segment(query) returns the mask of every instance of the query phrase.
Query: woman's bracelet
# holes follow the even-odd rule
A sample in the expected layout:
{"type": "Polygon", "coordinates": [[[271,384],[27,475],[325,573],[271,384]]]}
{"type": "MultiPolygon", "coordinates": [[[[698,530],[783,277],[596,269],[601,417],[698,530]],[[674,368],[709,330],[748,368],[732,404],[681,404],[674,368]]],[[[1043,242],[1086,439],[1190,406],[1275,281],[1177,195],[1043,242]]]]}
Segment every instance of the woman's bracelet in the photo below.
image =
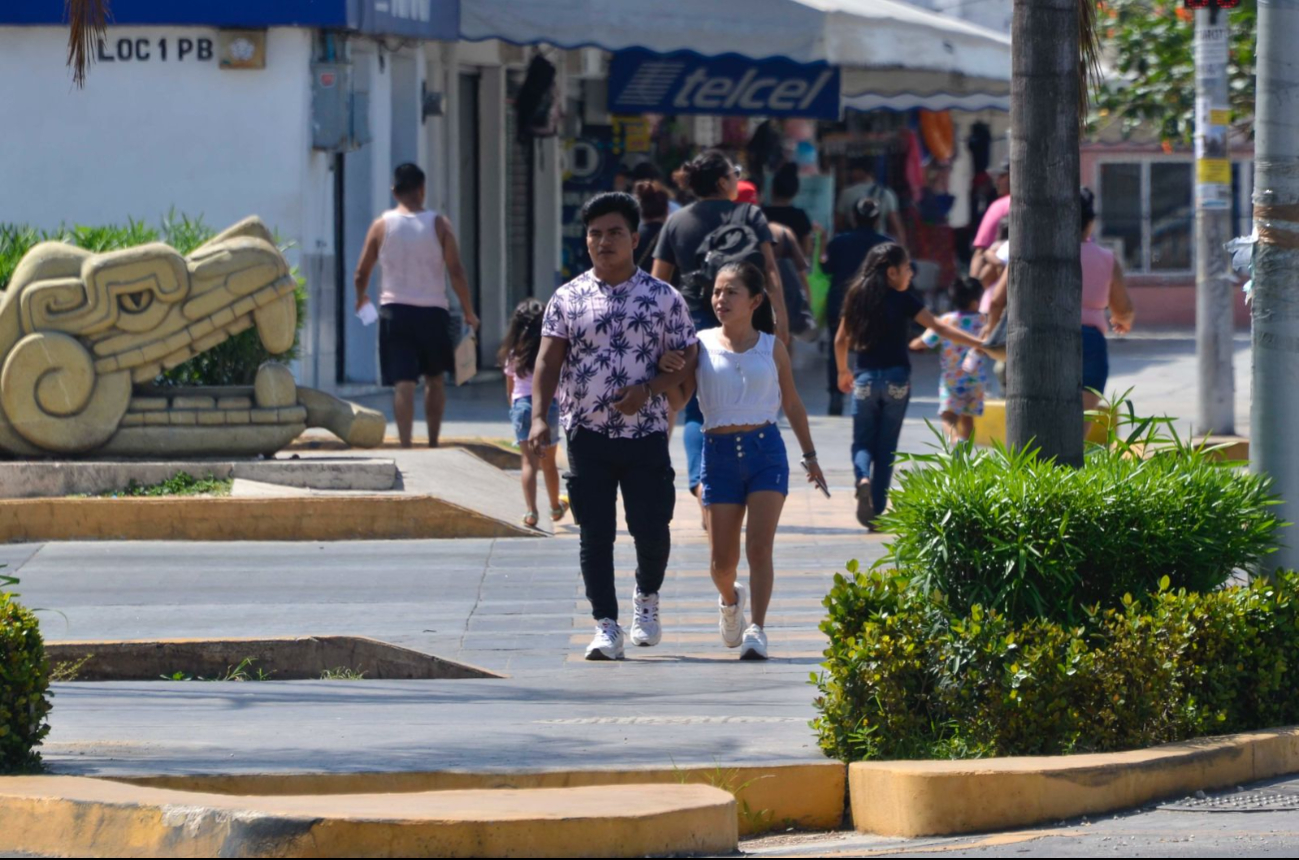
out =
{"type": "Polygon", "coordinates": [[[815,450],[803,454],[803,460],[808,461],[817,460],[817,454],[815,450]]]}

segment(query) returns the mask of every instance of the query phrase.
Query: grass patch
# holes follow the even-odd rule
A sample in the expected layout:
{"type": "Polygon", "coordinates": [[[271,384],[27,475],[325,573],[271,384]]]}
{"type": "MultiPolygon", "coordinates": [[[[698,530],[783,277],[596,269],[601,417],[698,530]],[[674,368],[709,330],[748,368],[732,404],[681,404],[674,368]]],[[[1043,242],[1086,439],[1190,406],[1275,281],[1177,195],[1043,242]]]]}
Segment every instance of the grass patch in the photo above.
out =
{"type": "MultiPolygon", "coordinates": [[[[210,474],[203,478],[196,478],[183,470],[167,480],[153,484],[141,484],[132,479],[125,488],[96,494],[95,498],[196,496],[226,496],[230,495],[234,479],[216,477],[210,474]]],[[[80,496],[86,498],[92,496],[80,496]]]]}

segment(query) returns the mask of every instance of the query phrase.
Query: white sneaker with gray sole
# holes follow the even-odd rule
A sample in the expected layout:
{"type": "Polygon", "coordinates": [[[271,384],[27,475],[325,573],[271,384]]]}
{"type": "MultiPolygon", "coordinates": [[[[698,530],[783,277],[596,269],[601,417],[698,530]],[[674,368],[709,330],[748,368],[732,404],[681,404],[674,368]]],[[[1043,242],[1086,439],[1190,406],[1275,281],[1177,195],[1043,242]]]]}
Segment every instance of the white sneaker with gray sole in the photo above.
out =
{"type": "Polygon", "coordinates": [[[625,656],[624,647],[625,639],[623,631],[616,621],[606,618],[597,622],[595,636],[585,652],[585,659],[589,661],[616,661],[623,660],[625,656]]]}
{"type": "Polygon", "coordinates": [[[740,659],[750,661],[764,661],[768,659],[768,648],[767,637],[763,629],[756,624],[752,624],[744,632],[741,650],[740,659]]]}
{"type": "Polygon", "coordinates": [[[745,624],[745,612],[746,588],[738,583],[734,587],[738,602],[733,606],[727,606],[719,594],[719,628],[724,644],[729,648],[735,648],[741,646],[745,624]]]}

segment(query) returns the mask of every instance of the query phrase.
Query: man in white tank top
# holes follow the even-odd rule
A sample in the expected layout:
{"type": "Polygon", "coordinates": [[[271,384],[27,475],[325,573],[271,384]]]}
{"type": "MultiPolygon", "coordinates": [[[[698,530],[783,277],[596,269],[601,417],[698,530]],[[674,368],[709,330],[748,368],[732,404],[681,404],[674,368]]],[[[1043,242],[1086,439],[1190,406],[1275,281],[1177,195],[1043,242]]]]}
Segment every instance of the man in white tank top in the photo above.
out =
{"type": "Polygon", "coordinates": [[[382,215],[369,229],[354,277],[357,311],[370,302],[367,293],[375,263],[382,269],[379,318],[381,374],[383,385],[394,387],[394,414],[403,448],[411,447],[416,386],[422,375],[425,383],[424,401],[430,447],[437,447],[446,400],[444,374],[455,369],[455,362],[446,287],[448,277],[464,311],[466,323],[477,330],[478,323],[455,236],[447,217],[425,209],[425,175],[417,165],[406,163],[395,168],[393,194],[398,206],[382,215]]]}

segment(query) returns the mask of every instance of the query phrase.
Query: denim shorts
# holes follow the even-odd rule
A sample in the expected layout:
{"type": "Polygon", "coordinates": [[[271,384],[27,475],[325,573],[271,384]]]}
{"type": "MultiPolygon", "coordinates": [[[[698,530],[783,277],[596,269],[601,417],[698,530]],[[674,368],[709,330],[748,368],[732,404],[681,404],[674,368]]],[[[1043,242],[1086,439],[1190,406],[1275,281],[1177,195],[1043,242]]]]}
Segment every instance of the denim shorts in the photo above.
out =
{"type": "Polygon", "coordinates": [[[789,485],[789,465],[785,445],[778,429],[773,423],[745,433],[705,436],[701,473],[702,499],[705,506],[715,504],[745,504],[750,494],[763,491],[775,491],[787,496],[789,485]]]}
{"type": "Polygon", "coordinates": [[[1082,329],[1083,363],[1083,388],[1092,389],[1104,395],[1109,373],[1109,368],[1107,344],[1104,333],[1092,326],[1084,325],[1082,329]]]}
{"type": "MultiPolygon", "coordinates": [[[[510,417],[514,429],[516,441],[520,443],[526,442],[530,435],[532,422],[532,396],[527,396],[513,400],[510,411],[510,417]]],[[[551,446],[558,445],[560,438],[558,404],[553,400],[547,422],[550,429],[551,446]]]]}

